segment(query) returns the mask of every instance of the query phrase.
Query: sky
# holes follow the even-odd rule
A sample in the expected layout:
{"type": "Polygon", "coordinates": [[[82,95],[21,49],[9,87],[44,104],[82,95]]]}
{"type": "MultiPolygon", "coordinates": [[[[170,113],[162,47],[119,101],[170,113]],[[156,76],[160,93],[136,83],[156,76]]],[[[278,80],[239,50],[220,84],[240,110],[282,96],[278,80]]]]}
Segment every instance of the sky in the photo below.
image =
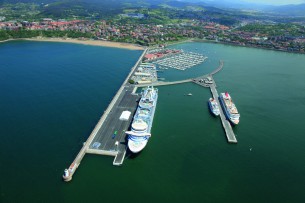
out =
{"type": "Polygon", "coordinates": [[[298,4],[305,3],[305,0],[243,0],[244,2],[257,3],[262,4],[277,5],[281,5],[294,4],[298,4]]]}

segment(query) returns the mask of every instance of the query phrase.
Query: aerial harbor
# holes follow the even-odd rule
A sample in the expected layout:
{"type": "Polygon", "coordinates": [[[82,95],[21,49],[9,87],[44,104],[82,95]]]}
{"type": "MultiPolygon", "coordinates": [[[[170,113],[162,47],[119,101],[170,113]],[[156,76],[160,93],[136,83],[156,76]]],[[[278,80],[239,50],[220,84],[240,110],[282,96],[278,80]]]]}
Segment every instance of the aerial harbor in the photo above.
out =
{"type": "MultiPolygon", "coordinates": [[[[2,81],[8,85],[17,88],[20,84],[30,90],[17,99],[25,103],[18,109],[13,101],[1,112],[8,117],[3,122],[8,127],[12,115],[16,115],[16,111],[8,113],[11,107],[28,115],[35,109],[39,108],[42,114],[34,114],[36,120],[26,125],[21,125],[24,119],[16,121],[24,132],[32,132],[32,128],[37,129],[37,142],[28,143],[28,147],[37,147],[41,150],[46,148],[56,154],[60,151],[60,158],[56,161],[48,160],[43,167],[52,168],[50,174],[36,172],[36,176],[48,180],[50,187],[55,185],[61,175],[70,177],[74,172],[71,186],[89,192],[86,185],[90,182],[99,183],[104,183],[109,186],[113,181],[126,180],[121,182],[128,189],[126,175],[135,170],[144,174],[152,168],[179,175],[181,172],[178,166],[184,166],[183,160],[188,160],[188,170],[207,170],[217,178],[224,179],[219,173],[223,168],[215,165],[213,171],[208,169],[206,163],[217,164],[213,161],[216,156],[227,167],[232,166],[232,160],[227,156],[234,156],[234,160],[238,166],[235,170],[249,171],[253,173],[257,170],[247,168],[243,164],[252,162],[244,159],[261,158],[259,151],[269,151],[270,147],[281,154],[281,148],[267,142],[263,136],[255,136],[254,132],[261,134],[266,133],[270,136],[277,137],[276,143],[281,144],[282,138],[277,136],[280,129],[283,134],[290,133],[276,123],[281,123],[281,116],[275,111],[270,111],[270,102],[274,96],[281,100],[288,96],[295,98],[294,92],[288,91],[284,93],[287,84],[279,83],[280,87],[275,93],[269,96],[272,87],[263,85],[250,86],[263,78],[267,81],[268,77],[280,82],[273,73],[275,70],[285,74],[285,66],[293,61],[298,63],[294,69],[301,77],[295,77],[296,81],[302,81],[302,71],[297,67],[304,63],[302,58],[289,55],[284,58],[282,53],[271,53],[265,50],[261,52],[254,49],[233,47],[215,44],[203,43],[185,43],[172,48],[193,52],[205,51],[200,53],[209,57],[201,67],[194,67],[185,71],[173,70],[168,69],[163,72],[156,72],[167,79],[168,72],[174,71],[178,79],[153,82],[149,84],[131,84],[131,79],[139,68],[156,66],[140,61],[136,62],[145,52],[135,52],[139,54],[130,61],[129,51],[113,50],[102,52],[103,48],[69,44],[65,45],[66,52],[82,53],[84,48],[91,58],[86,64],[92,64],[92,56],[97,58],[96,69],[83,69],[82,62],[75,58],[76,65],[63,72],[60,66],[52,72],[45,72],[50,83],[46,83],[40,79],[41,74],[27,76],[34,78],[30,81],[40,84],[38,88],[43,88],[45,94],[53,95],[54,99],[38,96],[40,90],[27,83],[13,83],[2,77],[2,81]],[[131,126],[141,98],[141,86],[152,86],[158,89],[158,98],[150,132],[151,136],[145,147],[135,156],[128,153],[128,136],[125,131],[132,131],[131,126]],[[227,119],[218,98],[217,92],[222,93],[228,91],[243,119],[237,126],[233,126],[227,119]],[[106,71],[100,74],[96,74],[97,70],[104,67],[99,55],[106,55],[110,52],[122,54],[121,62],[116,67],[120,67],[128,62],[128,67],[115,69],[124,71],[114,77],[106,71]],[[278,58],[282,58],[264,76],[255,68],[258,64],[250,63],[252,56],[266,60],[278,58]],[[57,85],[63,92],[54,95],[53,89],[49,89],[49,84],[55,80],[54,75],[65,75],[57,85]],[[211,97],[217,103],[220,115],[215,118],[210,112],[207,102],[211,97]],[[265,125],[266,119],[260,113],[269,112],[278,128],[275,132],[268,130],[273,124],[265,125]],[[61,146],[55,142],[45,141],[47,135],[66,144],[61,146]],[[71,84],[78,84],[83,90],[75,89],[71,92],[67,91],[71,84]],[[72,76],[76,71],[82,73],[90,71],[92,76],[84,74],[80,77],[72,76]],[[37,125],[46,126],[47,122],[49,131],[45,134],[37,125]],[[245,61],[228,53],[244,54],[245,61]],[[43,110],[43,104],[50,104],[52,112],[43,110]],[[34,93],[33,101],[35,105],[29,105],[27,99],[34,93]],[[62,127],[55,123],[50,122],[50,119],[60,119],[62,127]],[[262,101],[257,97],[257,90],[266,98],[262,101]],[[227,142],[238,140],[238,144],[229,144],[224,140],[227,135],[227,142]],[[248,72],[252,73],[252,78],[242,79],[248,72]],[[44,114],[48,114],[48,122],[42,119],[44,114]],[[95,87],[90,86],[87,81],[93,81],[95,87]],[[202,150],[209,152],[209,156],[204,153],[198,153],[202,150]],[[265,104],[258,107],[254,105],[261,102],[265,104]],[[69,140],[63,140],[64,135],[69,136],[69,140]],[[247,72],[240,71],[247,66],[247,72]],[[112,164],[121,166],[118,170],[112,164]],[[70,131],[72,126],[78,131],[70,131]],[[75,113],[68,115],[72,109],[75,113]],[[101,122],[97,121],[102,114],[101,122]],[[184,96],[191,92],[192,96],[184,96]],[[251,111],[255,107],[259,111],[251,111]],[[109,83],[117,84],[112,87],[109,83]],[[185,75],[181,82],[181,75],[185,75]],[[118,100],[112,102],[113,97],[118,100]],[[95,131],[91,128],[96,125],[95,131]],[[88,101],[89,107],[85,108],[88,101]],[[104,174],[109,172],[109,177],[104,174]],[[82,126],[88,126],[84,130],[82,126]],[[261,142],[260,146],[255,142],[261,142]],[[168,161],[173,159],[178,161],[168,161]],[[50,161],[55,164],[50,165],[50,161]]],[[[42,59],[49,57],[45,49],[57,51],[58,44],[36,44],[36,42],[27,42],[13,43],[9,42],[0,45],[4,48],[12,45],[16,47],[14,52],[0,52],[9,59],[15,53],[20,53],[20,46],[32,44],[36,49],[27,48],[24,53],[33,52],[42,59]]],[[[45,70],[40,68],[38,61],[30,65],[29,61],[29,55],[25,55],[23,61],[35,72],[45,70]]],[[[52,158],[51,154],[29,153],[36,161],[45,156],[52,158]]],[[[18,161],[29,171],[32,164],[29,160],[25,164],[23,160],[18,161]]],[[[153,177],[146,177],[151,183],[158,176],[152,171],[153,177]]],[[[18,62],[15,67],[16,71],[24,71],[18,62]]],[[[272,106],[279,108],[284,104],[272,102],[272,106]]],[[[274,155],[266,155],[267,160],[280,157],[274,155]]],[[[15,182],[22,177],[18,175],[9,180],[15,182]]],[[[171,187],[170,182],[165,181],[163,188],[171,187]]],[[[295,108],[292,115],[302,119],[302,114],[295,114],[295,108]]],[[[154,200],[161,198],[161,191],[157,191],[157,195],[154,200]]],[[[25,159],[29,156],[25,153],[17,155],[25,159]]],[[[263,171],[272,177],[272,169],[263,171]]],[[[20,132],[9,128],[16,137],[20,132]]],[[[16,147],[23,151],[22,145],[15,143],[16,147]]],[[[201,179],[210,176],[204,174],[196,178],[201,179]]],[[[142,178],[133,177],[143,185],[142,178]]],[[[256,181],[252,180],[253,184],[259,184],[263,179],[256,181]]],[[[10,98],[9,93],[4,91],[5,98],[10,98]]],[[[299,167],[298,163],[290,162],[292,166],[299,167]]],[[[94,194],[98,194],[99,190],[89,190],[94,194]]],[[[73,199],[72,193],[68,192],[69,199],[73,199]]],[[[10,60],[5,63],[17,63],[17,61],[10,60]]],[[[302,150],[301,145],[297,145],[296,150],[302,150]]],[[[268,166],[275,167],[272,162],[268,162],[268,166]]],[[[163,179],[169,177],[158,173],[163,179]]],[[[15,71],[14,77],[21,79],[15,71]]],[[[191,174],[184,174],[188,178],[192,178],[191,174]]],[[[295,141],[288,139],[289,143],[293,142],[296,147],[295,141]]],[[[2,144],[2,149],[10,150],[2,144]]],[[[196,189],[196,197],[201,193],[196,189]]],[[[279,173],[286,174],[281,168],[279,173]]],[[[112,61],[110,69],[116,63],[112,61]]],[[[103,190],[108,191],[106,187],[101,186],[103,190]]],[[[257,168],[266,169],[262,165],[257,168]]],[[[22,196],[29,198],[24,192],[22,196]]],[[[76,193],[77,199],[82,197],[76,193]]],[[[262,61],[259,66],[265,66],[262,61]]],[[[297,141],[297,136],[291,135],[297,141]]],[[[54,189],[46,187],[55,193],[54,189]]],[[[55,197],[59,202],[61,197],[55,197]]],[[[66,61],[59,61],[61,65],[66,61]]],[[[245,174],[238,174],[245,178],[245,174]]],[[[112,196],[104,195],[108,199],[112,196]]],[[[296,109],[301,109],[299,104],[296,109]]],[[[292,79],[289,84],[293,83],[292,79]]]]}
{"type": "MultiPolygon", "coordinates": [[[[212,76],[221,71],[224,65],[223,61],[219,61],[219,67],[209,74],[183,81],[165,82],[159,83],[157,80],[157,74],[155,64],[145,62],[148,50],[146,49],[141,56],[125,80],[123,84],[111,102],[98,123],[73,162],[68,169],[65,169],[62,177],[67,182],[72,180],[72,177],[86,153],[91,154],[114,156],[113,165],[119,166],[123,164],[127,151],[127,147],[133,153],[137,153],[143,150],[151,136],[151,132],[158,96],[158,90],[152,86],[181,84],[187,82],[193,82],[201,86],[210,88],[214,99],[214,107],[219,105],[217,101],[219,99],[223,110],[218,110],[227,139],[229,143],[238,143],[229,121],[236,125],[239,121],[239,115],[236,108],[229,95],[223,93],[219,97],[216,88],[216,84],[212,76]],[[136,93],[138,86],[145,87],[140,95],[136,93]],[[132,119],[130,115],[134,115],[132,119]]],[[[193,55],[201,56],[198,54],[194,53],[191,55],[184,55],[184,57],[190,56],[183,59],[193,61],[193,55]]],[[[187,96],[193,96],[190,92],[187,96]]],[[[170,51],[166,50],[166,52],[176,52],[170,51]]],[[[179,52],[183,53],[183,49],[179,52]]]]}
{"type": "Polygon", "coordinates": [[[88,202],[178,202],[253,203],[262,202],[293,203],[304,202],[303,190],[305,182],[304,132],[305,110],[305,67],[305,46],[304,7],[301,1],[293,0],[274,1],[250,0],[222,1],[188,0],[158,1],[140,0],[66,1],[56,0],[18,1],[6,0],[0,2],[0,138],[0,203],[23,202],[69,203],[88,202]]]}

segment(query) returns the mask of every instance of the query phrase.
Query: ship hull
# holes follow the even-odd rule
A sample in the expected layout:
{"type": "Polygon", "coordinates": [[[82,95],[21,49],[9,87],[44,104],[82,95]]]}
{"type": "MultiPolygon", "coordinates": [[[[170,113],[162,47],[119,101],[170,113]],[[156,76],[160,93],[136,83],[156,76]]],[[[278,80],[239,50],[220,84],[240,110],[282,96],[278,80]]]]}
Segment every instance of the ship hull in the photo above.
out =
{"type": "Polygon", "coordinates": [[[219,100],[224,113],[227,119],[228,120],[234,125],[238,125],[239,121],[239,119],[237,120],[238,119],[233,119],[232,120],[231,115],[225,104],[224,99],[220,96],[219,95],[219,100]]]}
{"type": "Polygon", "coordinates": [[[128,146],[129,150],[133,153],[138,153],[144,149],[147,144],[148,140],[148,139],[145,141],[140,141],[140,142],[129,140],[128,142],[128,146]]]}
{"type": "Polygon", "coordinates": [[[213,106],[211,102],[212,101],[208,101],[208,104],[210,112],[215,116],[219,116],[220,112],[215,110],[213,107],[213,106]]]}
{"type": "Polygon", "coordinates": [[[128,135],[128,146],[129,150],[133,153],[138,153],[144,149],[145,148],[150,137],[150,134],[153,122],[155,112],[158,98],[158,94],[157,92],[153,101],[153,105],[149,108],[145,107],[141,107],[140,103],[135,114],[134,119],[138,116],[139,112],[143,109],[149,109],[150,113],[149,114],[149,119],[147,125],[147,129],[144,131],[146,132],[133,132],[128,134],[128,132],[126,132],[128,135]],[[149,135],[149,136],[147,135],[148,133],[149,135]]]}

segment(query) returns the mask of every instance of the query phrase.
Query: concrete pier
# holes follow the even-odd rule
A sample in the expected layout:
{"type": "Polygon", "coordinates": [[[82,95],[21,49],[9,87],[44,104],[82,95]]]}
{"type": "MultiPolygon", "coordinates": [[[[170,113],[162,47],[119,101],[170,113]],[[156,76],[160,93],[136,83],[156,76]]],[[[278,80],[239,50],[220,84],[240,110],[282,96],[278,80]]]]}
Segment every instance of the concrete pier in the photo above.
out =
{"type": "MultiPolygon", "coordinates": [[[[128,83],[128,81],[135,72],[147,51],[146,49],[130,72],[120,88],[107,108],[85,143],[68,169],[63,176],[63,180],[67,182],[71,180],[86,153],[93,154],[111,156],[115,157],[112,165],[118,166],[122,165],[126,154],[127,146],[127,141],[125,131],[127,131],[137,107],[137,103],[140,97],[136,92],[138,87],[151,86],[156,86],[180,84],[182,83],[193,82],[204,87],[209,87],[214,98],[220,107],[220,105],[216,88],[216,84],[213,79],[213,75],[220,71],[223,66],[223,62],[221,60],[219,67],[211,73],[200,77],[183,80],[180,81],[166,82],[161,81],[143,85],[133,85],[128,83]],[[131,114],[128,120],[120,120],[119,118],[123,111],[129,111],[131,114]]],[[[220,110],[220,118],[229,143],[237,143],[237,141],[232,128],[229,122],[226,118],[221,107],[220,110]]]]}
{"type": "Polygon", "coordinates": [[[237,140],[233,131],[232,127],[230,123],[226,118],[224,114],[223,109],[221,107],[219,100],[219,96],[215,86],[216,86],[215,81],[213,82],[215,83],[210,85],[210,89],[214,99],[217,103],[219,107],[220,112],[220,116],[223,128],[224,128],[228,143],[237,143],[237,140]]]}
{"type": "Polygon", "coordinates": [[[63,180],[67,182],[71,180],[86,153],[102,155],[113,156],[115,157],[113,164],[116,165],[120,165],[123,163],[127,148],[126,143],[125,136],[126,136],[125,132],[129,126],[137,106],[138,95],[132,93],[135,86],[128,84],[128,80],[135,71],[138,66],[142,60],[147,51],[146,48],[140,57],[137,62],[131,70],[120,88],[107,108],[78,154],[68,169],[69,173],[69,176],[63,176],[63,180]],[[128,121],[123,121],[119,120],[120,114],[126,110],[131,111],[131,115],[128,121]]]}
{"type": "Polygon", "coordinates": [[[126,151],[127,147],[126,145],[127,141],[125,139],[126,134],[125,133],[128,129],[132,120],[134,114],[137,107],[137,102],[141,97],[132,93],[134,87],[128,86],[124,88],[116,102],[111,110],[108,114],[106,119],[100,127],[98,131],[95,135],[88,148],[86,153],[90,153],[115,156],[116,165],[120,165],[117,163],[123,163],[124,156],[122,156],[126,151]],[[127,121],[120,120],[119,118],[123,111],[128,111],[132,113],[127,121]]]}
{"type": "Polygon", "coordinates": [[[216,83],[214,79],[213,80],[213,75],[217,73],[222,70],[224,64],[222,60],[221,62],[220,60],[218,68],[214,70],[214,71],[207,75],[193,79],[193,82],[201,86],[205,87],[209,87],[213,96],[219,107],[220,111],[220,116],[222,124],[223,127],[227,138],[227,141],[230,143],[237,143],[237,140],[235,136],[234,132],[230,123],[226,118],[222,109],[219,100],[219,96],[216,87],[216,83]],[[205,83],[204,81],[209,77],[210,79],[210,83],[205,83]]]}
{"type": "MultiPolygon", "coordinates": [[[[176,81],[168,82],[160,81],[148,84],[151,86],[159,86],[172,85],[185,83],[192,82],[192,79],[188,79],[184,80],[176,81]]],[[[149,85],[147,84],[140,84],[136,85],[136,87],[145,87],[149,85]]]]}
{"type": "MultiPolygon", "coordinates": [[[[217,102],[220,108],[220,116],[221,120],[227,139],[229,143],[237,143],[237,140],[233,131],[232,127],[230,123],[226,118],[222,109],[219,102],[218,93],[216,89],[216,83],[214,79],[213,80],[213,75],[217,73],[223,69],[224,63],[222,60],[219,60],[219,65],[214,71],[210,73],[196,78],[192,78],[184,80],[176,81],[172,81],[168,82],[160,81],[152,83],[149,85],[158,86],[173,85],[185,83],[192,82],[203,87],[210,88],[212,94],[214,98],[217,102]],[[204,82],[209,78],[209,83],[204,82]]],[[[136,85],[136,87],[142,87],[147,86],[147,84],[145,85],[136,85]]]]}

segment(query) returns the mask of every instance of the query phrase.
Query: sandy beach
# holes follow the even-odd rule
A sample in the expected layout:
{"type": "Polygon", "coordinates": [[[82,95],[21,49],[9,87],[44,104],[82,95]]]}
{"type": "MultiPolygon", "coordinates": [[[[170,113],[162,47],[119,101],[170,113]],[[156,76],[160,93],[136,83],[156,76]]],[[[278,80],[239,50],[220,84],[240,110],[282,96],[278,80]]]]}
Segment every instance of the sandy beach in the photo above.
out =
{"type": "Polygon", "coordinates": [[[13,39],[8,39],[6,40],[0,41],[0,43],[4,43],[7,42],[15,40],[13,39]]]}
{"type": "MultiPolygon", "coordinates": [[[[98,46],[110,47],[127,49],[134,50],[144,50],[144,48],[140,46],[133,44],[124,43],[116,42],[105,41],[97,40],[84,40],[72,39],[54,38],[24,38],[22,39],[13,39],[16,40],[24,40],[35,41],[50,42],[54,42],[73,43],[81,44],[85,45],[98,46]]],[[[1,41],[3,42],[10,41],[12,40],[4,40],[6,41],[1,41]]]]}

